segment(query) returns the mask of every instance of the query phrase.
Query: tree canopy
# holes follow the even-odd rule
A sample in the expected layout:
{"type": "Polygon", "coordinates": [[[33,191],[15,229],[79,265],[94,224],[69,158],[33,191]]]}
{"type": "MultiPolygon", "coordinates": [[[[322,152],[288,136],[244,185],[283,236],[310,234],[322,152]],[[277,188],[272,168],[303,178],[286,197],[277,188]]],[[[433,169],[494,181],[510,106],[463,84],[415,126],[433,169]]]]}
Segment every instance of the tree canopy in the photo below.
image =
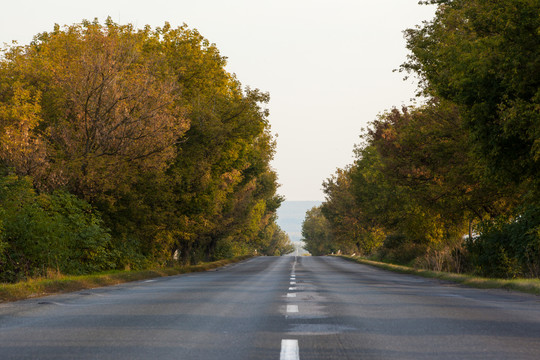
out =
{"type": "MultiPolygon", "coordinates": [[[[356,161],[344,169],[340,169],[323,183],[326,199],[321,208],[325,230],[318,232],[332,236],[306,236],[307,248],[353,253],[440,270],[470,271],[489,276],[514,277],[540,275],[538,246],[540,239],[539,201],[540,87],[540,1],[434,0],[422,2],[437,5],[436,18],[404,32],[410,56],[400,69],[416,75],[420,79],[418,95],[428,100],[421,105],[390,109],[371,122],[355,152],[356,161]]],[[[307,214],[306,223],[310,222],[313,214],[307,214]]]]}
{"type": "Polygon", "coordinates": [[[442,2],[434,19],[420,27],[406,31],[407,46],[411,52],[409,61],[403,65],[403,69],[416,72],[421,78],[424,92],[428,95],[447,99],[459,106],[466,126],[471,132],[472,138],[491,169],[491,175],[505,181],[535,180],[540,178],[540,158],[539,154],[540,122],[540,28],[540,2],[536,0],[497,1],[479,0],[455,0],[442,2]]]}
{"type": "MultiPolygon", "coordinates": [[[[252,253],[280,254],[291,250],[288,238],[275,223],[276,210],[284,199],[277,194],[277,175],[269,166],[276,147],[268,121],[268,94],[242,85],[234,75],[225,70],[226,60],[213,45],[197,31],[186,26],[136,29],[133,25],[119,25],[109,19],[103,24],[96,21],[61,27],[56,25],[52,31],[38,34],[29,45],[7,47],[0,58],[0,176],[6,184],[24,184],[29,206],[43,212],[52,222],[61,221],[43,198],[61,196],[93,215],[86,221],[96,225],[108,257],[93,268],[57,266],[59,270],[71,273],[106,268],[141,267],[174,261],[191,262],[252,253]]],[[[55,265],[16,243],[31,240],[31,235],[15,235],[9,227],[26,216],[7,205],[19,187],[9,185],[3,193],[0,209],[2,227],[0,267],[16,273],[7,280],[43,273],[55,265]],[[12,266],[15,252],[30,265],[24,268],[12,266]]],[[[62,253],[61,263],[85,249],[82,241],[62,253]]],[[[46,239],[38,246],[49,246],[46,239]]]]}

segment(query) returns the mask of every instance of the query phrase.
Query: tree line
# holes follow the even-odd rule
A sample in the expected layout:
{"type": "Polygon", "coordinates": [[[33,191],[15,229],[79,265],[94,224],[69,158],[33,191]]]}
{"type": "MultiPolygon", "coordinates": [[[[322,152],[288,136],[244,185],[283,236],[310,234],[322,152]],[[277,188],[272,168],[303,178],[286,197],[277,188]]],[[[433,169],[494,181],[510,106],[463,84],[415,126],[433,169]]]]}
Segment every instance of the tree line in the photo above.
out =
{"type": "Polygon", "coordinates": [[[421,105],[390,109],[372,121],[361,136],[361,143],[356,146],[354,163],[338,171],[323,183],[326,200],[322,205],[307,212],[303,225],[303,235],[307,250],[316,255],[342,252],[438,270],[476,273],[487,276],[508,277],[539,277],[540,273],[540,19],[540,2],[524,0],[434,0],[422,2],[437,5],[435,19],[404,32],[410,54],[399,70],[419,80],[418,98],[426,99],[421,105]]]}
{"type": "Polygon", "coordinates": [[[108,19],[104,24],[87,21],[38,34],[30,44],[6,46],[0,54],[0,281],[14,281],[55,271],[68,274],[79,274],[105,270],[167,265],[175,262],[190,263],[254,253],[276,255],[292,251],[288,236],[276,225],[276,211],[283,199],[277,192],[277,175],[269,166],[275,147],[268,120],[268,94],[242,85],[234,75],[225,70],[226,58],[198,32],[185,26],[135,29],[131,24],[119,25],[108,19]]]}

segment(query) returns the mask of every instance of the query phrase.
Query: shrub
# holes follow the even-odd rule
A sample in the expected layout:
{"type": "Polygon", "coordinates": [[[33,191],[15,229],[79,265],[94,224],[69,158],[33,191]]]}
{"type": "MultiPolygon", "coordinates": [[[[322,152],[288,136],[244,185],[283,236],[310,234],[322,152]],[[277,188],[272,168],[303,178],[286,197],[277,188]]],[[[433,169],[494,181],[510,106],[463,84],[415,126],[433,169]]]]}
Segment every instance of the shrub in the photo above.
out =
{"type": "Polygon", "coordinates": [[[11,282],[34,276],[45,276],[50,269],[67,274],[84,274],[116,268],[117,253],[112,247],[109,231],[103,225],[100,217],[88,203],[66,192],[58,192],[51,194],[37,194],[32,186],[31,179],[14,176],[0,176],[0,224],[4,224],[0,231],[0,281],[11,282]]]}
{"type": "Polygon", "coordinates": [[[485,276],[506,278],[527,277],[538,277],[540,273],[540,207],[532,206],[523,210],[516,216],[509,218],[499,218],[481,223],[478,230],[481,235],[477,238],[465,242],[470,255],[470,259],[477,273],[485,276]]]}
{"type": "Polygon", "coordinates": [[[409,264],[416,259],[426,253],[426,245],[416,243],[407,239],[404,235],[398,234],[396,235],[388,235],[385,240],[382,247],[378,250],[377,254],[382,260],[399,264],[409,264]]]}

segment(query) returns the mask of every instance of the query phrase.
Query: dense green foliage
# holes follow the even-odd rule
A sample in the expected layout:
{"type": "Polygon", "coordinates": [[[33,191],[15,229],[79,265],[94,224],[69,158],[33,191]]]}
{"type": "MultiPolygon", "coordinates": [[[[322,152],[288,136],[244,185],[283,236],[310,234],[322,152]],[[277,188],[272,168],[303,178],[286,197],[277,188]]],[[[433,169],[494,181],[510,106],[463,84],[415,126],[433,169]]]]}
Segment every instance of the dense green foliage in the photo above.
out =
{"type": "Polygon", "coordinates": [[[305,237],[308,248],[376,256],[386,260],[439,270],[474,271],[486,276],[513,277],[519,276],[538,277],[540,260],[539,204],[540,80],[540,2],[536,0],[502,1],[471,0],[427,1],[438,6],[434,20],[405,32],[410,57],[401,70],[415,73],[420,79],[420,94],[428,99],[424,105],[390,110],[371,123],[356,150],[356,161],[345,170],[340,170],[323,184],[326,195],[321,211],[327,221],[324,230],[318,231],[325,236],[305,237]]]}
{"type": "Polygon", "coordinates": [[[536,0],[452,0],[440,5],[434,20],[420,28],[406,31],[408,46],[412,55],[403,68],[416,71],[423,78],[426,93],[450,100],[460,107],[466,125],[483,158],[487,160],[492,175],[503,180],[522,181],[526,179],[537,181],[540,177],[539,136],[540,127],[538,123],[540,96],[540,17],[540,2],[536,0]]]}
{"type": "Polygon", "coordinates": [[[101,271],[114,268],[119,253],[112,248],[111,237],[101,220],[89,204],[68,193],[58,191],[51,194],[36,194],[29,179],[12,176],[0,177],[0,220],[3,225],[0,234],[0,269],[3,281],[15,281],[24,276],[33,276],[45,274],[50,271],[75,274],[101,271]]]}
{"type": "Polygon", "coordinates": [[[338,250],[336,249],[337,245],[331,240],[328,221],[321,211],[320,207],[313,207],[312,209],[307,211],[305,219],[302,225],[302,235],[304,239],[306,250],[313,255],[318,256],[333,253],[338,250]]]}
{"type": "Polygon", "coordinates": [[[219,51],[196,31],[186,27],[172,28],[167,24],[162,28],[137,30],[131,25],[119,25],[109,20],[103,25],[95,21],[63,27],[55,26],[54,31],[37,35],[31,45],[7,47],[0,56],[0,179],[3,185],[0,212],[2,280],[13,280],[27,276],[43,275],[51,269],[73,274],[116,268],[139,268],[178,260],[187,263],[255,253],[281,254],[291,250],[288,238],[275,223],[275,213],[283,199],[276,194],[278,178],[269,165],[276,147],[270,133],[265,106],[269,99],[268,94],[242,86],[235,76],[225,70],[226,61],[219,51]],[[16,199],[22,196],[25,200],[15,207],[16,199]]]}
{"type": "Polygon", "coordinates": [[[476,266],[479,273],[487,276],[504,277],[540,277],[540,209],[536,207],[529,207],[516,218],[501,217],[488,222],[483,222],[479,228],[481,236],[477,239],[467,241],[467,245],[472,261],[476,266]]]}

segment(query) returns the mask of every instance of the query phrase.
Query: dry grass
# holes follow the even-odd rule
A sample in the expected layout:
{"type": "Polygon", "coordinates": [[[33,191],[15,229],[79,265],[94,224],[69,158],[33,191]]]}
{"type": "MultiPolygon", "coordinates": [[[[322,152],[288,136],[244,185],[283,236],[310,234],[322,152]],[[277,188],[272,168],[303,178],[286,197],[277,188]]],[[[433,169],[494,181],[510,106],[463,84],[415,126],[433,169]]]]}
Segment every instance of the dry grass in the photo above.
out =
{"type": "Polygon", "coordinates": [[[198,265],[135,271],[116,271],[90,275],[74,276],[65,276],[57,274],[51,275],[47,278],[31,279],[27,281],[14,284],[0,284],[0,302],[13,301],[43,296],[60,293],[70,292],[99,287],[114,285],[127,282],[188,273],[206,271],[244,260],[252,256],[242,256],[231,259],[227,259],[198,265]]]}
{"type": "Polygon", "coordinates": [[[359,263],[378,267],[383,269],[400,273],[417,275],[429,278],[435,278],[443,280],[450,281],[465,285],[471,287],[489,289],[503,289],[523,292],[538,295],[540,295],[540,279],[507,279],[485,278],[472,275],[433,271],[422,269],[417,269],[405,266],[386,263],[369,260],[363,258],[350,256],[339,256],[345,259],[359,263]]]}

